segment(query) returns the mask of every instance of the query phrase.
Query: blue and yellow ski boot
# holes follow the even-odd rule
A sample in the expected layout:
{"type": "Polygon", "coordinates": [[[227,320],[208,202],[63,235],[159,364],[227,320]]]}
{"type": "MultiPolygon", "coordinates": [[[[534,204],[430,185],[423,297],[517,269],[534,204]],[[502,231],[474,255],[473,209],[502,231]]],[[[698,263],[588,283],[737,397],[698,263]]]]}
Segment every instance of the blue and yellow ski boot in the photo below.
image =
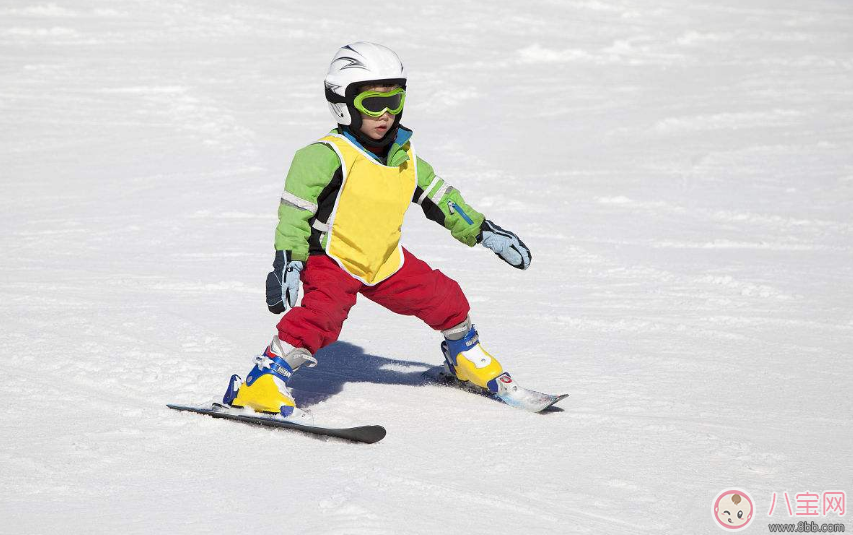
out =
{"type": "Polygon", "coordinates": [[[308,361],[310,367],[316,366],[316,360],[306,349],[293,347],[283,342],[276,336],[261,355],[256,356],[254,360],[255,364],[244,382],[239,375],[232,375],[228,389],[223,398],[223,404],[237,408],[248,408],[258,413],[275,414],[289,420],[303,420],[307,418],[306,413],[296,407],[296,403],[287,384],[295,371],[308,361]]]}
{"type": "Polygon", "coordinates": [[[499,362],[480,345],[478,333],[468,317],[464,322],[441,333],[446,337],[441,346],[445,358],[444,369],[439,378],[446,384],[498,399],[511,406],[533,412],[541,412],[568,396],[547,394],[525,388],[517,384],[510,375],[504,370],[499,362]]]}
{"type": "Polygon", "coordinates": [[[441,345],[445,358],[446,373],[462,383],[468,383],[493,394],[497,394],[501,390],[500,379],[503,375],[509,379],[509,374],[504,372],[500,363],[479,344],[479,336],[469,317],[464,322],[442,333],[446,339],[441,345]]]}

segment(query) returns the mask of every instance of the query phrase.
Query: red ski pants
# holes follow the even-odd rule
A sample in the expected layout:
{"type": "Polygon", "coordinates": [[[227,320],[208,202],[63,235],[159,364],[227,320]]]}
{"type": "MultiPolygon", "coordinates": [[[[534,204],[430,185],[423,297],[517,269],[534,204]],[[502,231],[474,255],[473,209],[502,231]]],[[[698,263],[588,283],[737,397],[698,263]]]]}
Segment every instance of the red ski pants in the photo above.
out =
{"type": "Polygon", "coordinates": [[[277,325],[280,339],[296,347],[305,348],[313,354],[318,350],[336,341],[351,308],[355,303],[359,293],[395,313],[416,316],[435,330],[444,330],[462,323],[471,308],[458,283],[403,249],[404,265],[396,274],[374,286],[367,286],[347,273],[332,259],[325,255],[311,255],[302,273],[303,293],[301,306],[293,308],[286,313],[277,325]]]}

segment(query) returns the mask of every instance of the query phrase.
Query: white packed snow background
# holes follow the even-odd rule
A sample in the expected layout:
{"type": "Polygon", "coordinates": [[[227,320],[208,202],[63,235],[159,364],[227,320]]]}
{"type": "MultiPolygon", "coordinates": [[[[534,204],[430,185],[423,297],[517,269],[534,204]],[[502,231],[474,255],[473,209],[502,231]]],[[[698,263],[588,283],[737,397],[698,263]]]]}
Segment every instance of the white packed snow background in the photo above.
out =
{"type": "MultiPolygon", "coordinates": [[[[853,4],[848,0],[673,0],[350,2],[142,0],[1,1],[0,6],[0,445],[0,534],[129,533],[459,534],[464,533],[721,533],[711,516],[715,495],[730,488],[747,491],[757,506],[749,532],[764,533],[768,522],[795,521],[780,503],[769,517],[772,494],[853,490],[853,31],[853,4]],[[514,270],[483,247],[466,248],[412,205],[402,240],[412,252],[461,283],[484,345],[523,386],[570,395],[556,412],[532,415],[468,393],[421,383],[421,372],[441,363],[440,336],[414,318],[397,316],[362,298],[352,311],[338,343],[318,353],[319,364],[292,379],[297,399],[321,424],[384,424],[389,435],[374,446],[320,439],[170,411],[165,404],[209,401],[221,395],[232,372],[244,375],[276,331],[264,300],[264,280],[271,266],[277,206],[292,154],[333,127],[321,83],[337,47],[359,39],[383,43],[399,53],[410,74],[404,125],[413,129],[418,153],[487,217],[518,234],[534,252],[529,271],[514,270]]],[[[852,530],[853,502],[845,517],[826,516],[852,530]]]]}

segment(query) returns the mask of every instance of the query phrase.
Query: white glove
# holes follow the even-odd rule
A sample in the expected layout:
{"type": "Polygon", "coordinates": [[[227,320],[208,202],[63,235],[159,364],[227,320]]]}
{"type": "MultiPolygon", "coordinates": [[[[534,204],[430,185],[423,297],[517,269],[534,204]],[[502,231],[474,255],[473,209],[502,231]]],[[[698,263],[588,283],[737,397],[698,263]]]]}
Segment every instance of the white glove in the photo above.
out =
{"type": "Polygon", "coordinates": [[[522,270],[528,268],[532,259],[532,255],[527,247],[515,234],[500,227],[489,220],[485,220],[481,226],[481,239],[480,243],[494,252],[503,260],[514,267],[522,270]]]}

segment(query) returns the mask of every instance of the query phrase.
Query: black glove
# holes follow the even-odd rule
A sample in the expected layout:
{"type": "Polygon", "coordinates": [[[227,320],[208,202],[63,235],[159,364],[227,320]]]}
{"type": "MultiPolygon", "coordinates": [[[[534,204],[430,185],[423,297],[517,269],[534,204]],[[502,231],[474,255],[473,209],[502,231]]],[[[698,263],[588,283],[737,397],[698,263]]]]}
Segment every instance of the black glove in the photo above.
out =
{"type": "Polygon", "coordinates": [[[276,251],[273,269],[268,275],[266,281],[266,302],[271,313],[278,314],[284,312],[290,307],[294,307],[298,298],[299,286],[301,272],[304,268],[304,262],[290,259],[291,251],[276,251]]]}

